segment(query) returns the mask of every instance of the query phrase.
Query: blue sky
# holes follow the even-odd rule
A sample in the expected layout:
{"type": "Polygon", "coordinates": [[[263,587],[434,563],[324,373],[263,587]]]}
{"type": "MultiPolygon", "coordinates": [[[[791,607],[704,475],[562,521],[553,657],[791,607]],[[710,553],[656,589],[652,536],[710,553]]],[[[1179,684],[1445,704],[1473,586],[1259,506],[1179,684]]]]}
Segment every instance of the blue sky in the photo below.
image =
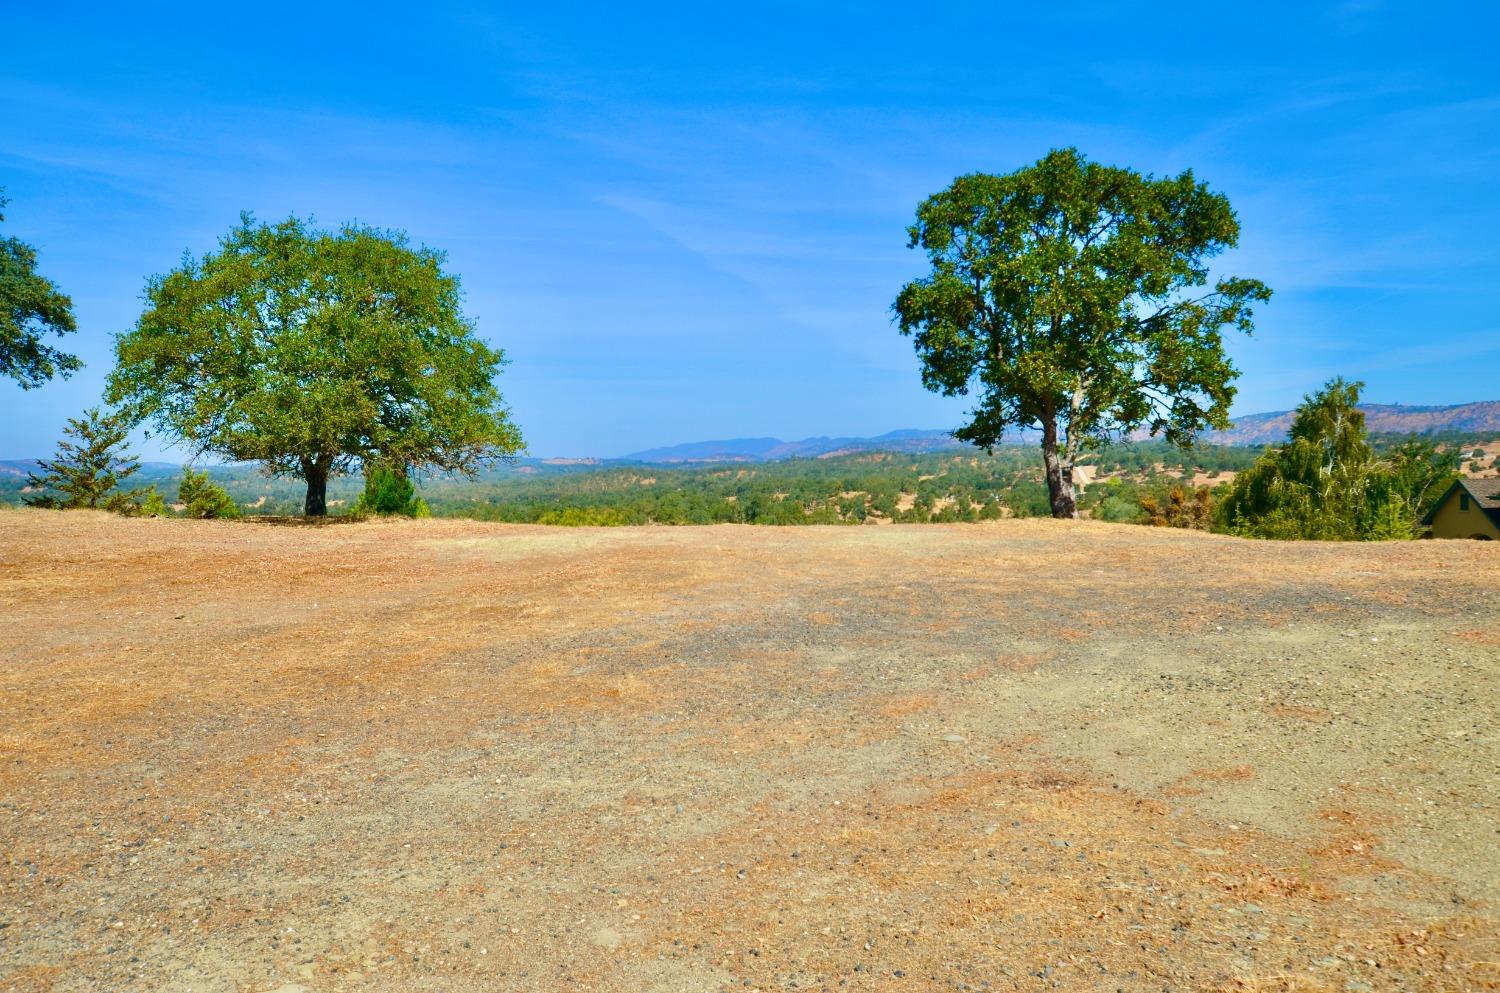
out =
{"type": "Polygon", "coordinates": [[[81,330],[66,343],[89,364],[80,375],[28,392],[0,382],[0,458],[47,454],[66,418],[98,399],[114,334],[134,322],[145,277],[211,248],[242,211],[397,227],[448,254],[482,334],[510,356],[501,384],[535,455],[609,454],[711,437],[876,434],[895,428],[957,426],[963,405],[923,392],[911,346],[891,326],[888,306],[902,283],[922,271],[903,234],[918,201],[967,171],[1010,171],[1068,144],[1101,161],[1163,174],[1190,167],[1236,205],[1244,233],[1225,270],[1269,282],[1277,296],[1232,351],[1243,372],[1236,412],[1285,408],[1334,373],[1366,379],[1370,401],[1438,404],[1500,397],[1500,56],[1500,8],[1491,3],[1269,5],[971,4],[682,5],[125,5],[13,6],[0,15],[7,38],[0,68],[0,182],[12,201],[2,230],[38,246],[43,270],[73,296],[81,330]]]}

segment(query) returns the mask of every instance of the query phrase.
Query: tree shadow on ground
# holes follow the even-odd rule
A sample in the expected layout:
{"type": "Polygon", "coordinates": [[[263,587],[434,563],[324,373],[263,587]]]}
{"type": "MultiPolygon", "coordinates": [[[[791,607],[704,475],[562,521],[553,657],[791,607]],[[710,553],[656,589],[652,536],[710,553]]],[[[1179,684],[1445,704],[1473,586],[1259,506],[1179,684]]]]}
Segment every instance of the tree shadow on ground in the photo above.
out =
{"type": "Polygon", "coordinates": [[[241,518],[244,523],[265,526],[290,527],[326,527],[359,523],[363,518],[345,515],[331,515],[323,517],[316,517],[272,515],[254,515],[241,518]]]}

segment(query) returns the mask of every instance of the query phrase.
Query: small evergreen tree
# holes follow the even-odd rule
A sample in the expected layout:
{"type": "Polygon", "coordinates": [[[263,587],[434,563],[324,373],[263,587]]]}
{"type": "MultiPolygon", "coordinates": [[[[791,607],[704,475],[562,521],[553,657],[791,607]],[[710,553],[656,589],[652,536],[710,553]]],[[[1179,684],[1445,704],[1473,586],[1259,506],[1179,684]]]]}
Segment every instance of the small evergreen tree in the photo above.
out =
{"type": "Polygon", "coordinates": [[[1117,523],[1141,523],[1144,514],[1143,503],[1139,485],[1119,477],[1114,477],[1089,487],[1085,495],[1091,503],[1088,509],[1090,518],[1097,521],[1117,523]]]}
{"type": "Polygon", "coordinates": [[[179,502],[185,505],[186,517],[201,519],[233,519],[240,517],[240,510],[233,500],[223,488],[209,480],[206,471],[196,471],[185,465],[178,495],[179,502]]]}
{"type": "Polygon", "coordinates": [[[122,490],[120,485],[140,469],[139,459],[122,451],[129,432],[128,420],[119,412],[103,413],[96,407],[85,411],[81,419],[70,418],[53,460],[39,460],[40,473],[28,473],[27,488],[41,491],[40,495],[24,497],[24,502],[35,507],[58,509],[94,508],[129,513],[136,509],[137,490],[122,490]]]}
{"type": "Polygon", "coordinates": [[[415,487],[405,467],[393,467],[376,464],[367,467],[365,489],[354,508],[355,515],[368,515],[422,517],[430,517],[430,512],[424,500],[415,493],[415,487]]]}

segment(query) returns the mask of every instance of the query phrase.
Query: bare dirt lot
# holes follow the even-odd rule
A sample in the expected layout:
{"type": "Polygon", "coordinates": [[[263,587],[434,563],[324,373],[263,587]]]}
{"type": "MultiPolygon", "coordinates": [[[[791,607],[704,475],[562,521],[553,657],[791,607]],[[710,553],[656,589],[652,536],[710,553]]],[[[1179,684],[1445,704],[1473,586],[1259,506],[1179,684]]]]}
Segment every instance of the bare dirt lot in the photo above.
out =
{"type": "Polygon", "coordinates": [[[122,519],[84,513],[0,511],[0,987],[9,990],[278,991],[1161,990],[1339,991],[1500,989],[1500,548],[1481,543],[1279,544],[1084,522],[1015,521],[953,527],[548,529],[443,521],[305,526],[122,519]]]}

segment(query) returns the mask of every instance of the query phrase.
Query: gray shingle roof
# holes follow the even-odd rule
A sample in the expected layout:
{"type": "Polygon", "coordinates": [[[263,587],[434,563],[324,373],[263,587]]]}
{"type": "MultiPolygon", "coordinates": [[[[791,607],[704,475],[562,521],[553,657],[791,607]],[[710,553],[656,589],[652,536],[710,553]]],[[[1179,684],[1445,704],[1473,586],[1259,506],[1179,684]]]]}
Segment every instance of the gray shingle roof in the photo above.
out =
{"type": "Polygon", "coordinates": [[[1462,483],[1479,506],[1487,510],[1500,509],[1500,479],[1463,479],[1462,483]]]}
{"type": "Polygon", "coordinates": [[[1467,492],[1472,501],[1500,528],[1500,479],[1473,479],[1464,477],[1457,480],[1443,496],[1437,501],[1423,518],[1422,523],[1430,525],[1437,512],[1449,501],[1460,488],[1467,492]]]}

